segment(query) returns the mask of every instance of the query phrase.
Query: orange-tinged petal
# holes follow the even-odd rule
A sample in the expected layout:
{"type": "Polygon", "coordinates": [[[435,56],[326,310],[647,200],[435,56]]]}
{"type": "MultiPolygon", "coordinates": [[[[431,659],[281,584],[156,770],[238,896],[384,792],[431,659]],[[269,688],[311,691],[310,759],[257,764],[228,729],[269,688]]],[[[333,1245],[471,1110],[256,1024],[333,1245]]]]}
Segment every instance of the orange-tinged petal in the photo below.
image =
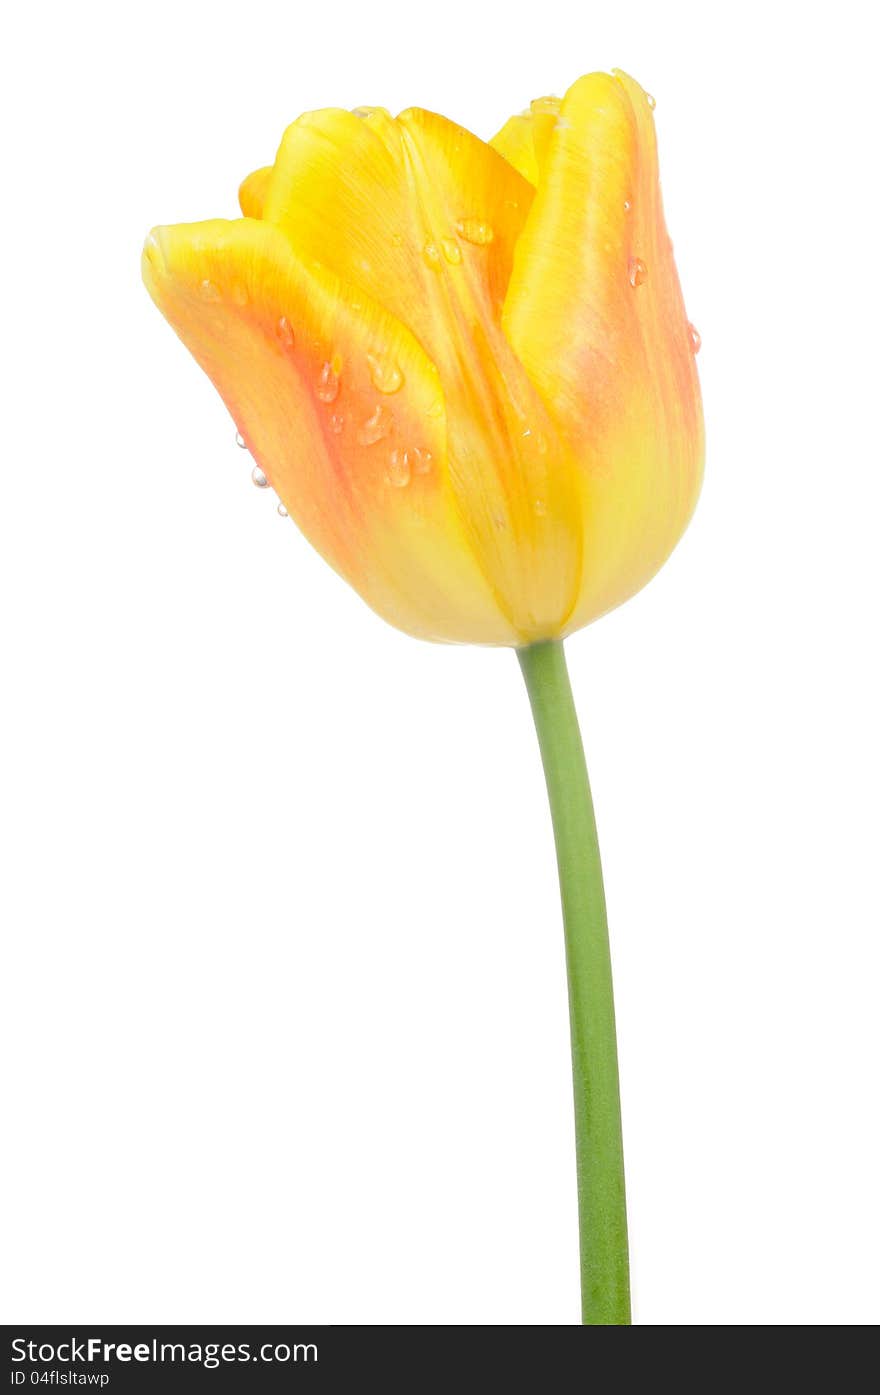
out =
{"type": "Polygon", "coordinates": [[[703,429],[693,344],[661,207],[652,102],[637,84],[623,74],[592,74],[575,82],[556,113],[546,112],[532,125],[538,170],[537,193],[518,247],[504,310],[504,325],[510,341],[551,410],[558,427],[582,464],[583,573],[579,596],[565,629],[575,629],[632,595],[657,571],[683,532],[699,492],[703,458],[703,429]]]}
{"type": "Polygon", "coordinates": [[[488,577],[522,639],[540,637],[559,624],[575,602],[581,562],[578,488],[550,416],[501,330],[501,312],[516,243],[533,196],[531,186],[495,150],[443,117],[414,108],[395,119],[376,107],[358,114],[334,109],[308,113],[288,128],[278,153],[263,219],[282,228],[301,259],[331,266],[345,281],[360,287],[406,323],[438,368],[447,407],[449,474],[463,521],[488,577]]]}
{"type": "Polygon", "coordinates": [[[220,391],[253,455],[292,516],[322,555],[392,624],[422,637],[504,644],[518,640],[470,548],[448,478],[444,397],[436,371],[408,330],[374,302],[321,268],[304,268],[279,228],[246,218],[158,229],[147,239],[143,277],[157,305],[220,391]]]}
{"type": "Polygon", "coordinates": [[[273,167],[269,166],[258,169],[245,178],[239,189],[239,203],[244,216],[258,219],[263,216],[263,211],[268,195],[270,182],[273,172],[273,167]]]}

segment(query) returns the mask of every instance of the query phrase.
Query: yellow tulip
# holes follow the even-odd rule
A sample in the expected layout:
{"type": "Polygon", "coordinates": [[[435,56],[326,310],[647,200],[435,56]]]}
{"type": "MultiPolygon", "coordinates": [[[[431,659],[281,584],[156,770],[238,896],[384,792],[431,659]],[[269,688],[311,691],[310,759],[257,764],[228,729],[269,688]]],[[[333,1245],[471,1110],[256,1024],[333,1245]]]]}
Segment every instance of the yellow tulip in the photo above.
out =
{"type": "Polygon", "coordinates": [[[619,1326],[630,1322],[627,1226],[610,952],[597,835],[581,740],[561,640],[637,592],[663,564],[687,525],[699,492],[703,459],[702,415],[694,358],[699,340],[685,312],[661,206],[652,98],[618,71],[582,77],[564,96],[535,101],[488,145],[441,116],[413,108],[395,119],[382,108],[309,112],[287,128],[273,166],[253,173],[239,190],[243,218],[155,229],[144,248],[144,279],[158,306],[219,390],[259,468],[313,545],[387,621],[421,638],[515,646],[529,695],[546,775],[556,845],[565,932],[573,1065],[583,1322],[619,1326]]]}
{"type": "Polygon", "coordinates": [[[632,79],[617,72],[581,77],[562,99],[541,99],[486,144],[445,118],[414,108],[393,119],[383,108],[308,112],[287,128],[273,166],[248,177],[241,189],[242,219],[157,228],[146,241],[143,276],[155,302],[222,394],[253,457],[306,537],[380,615],[405,631],[430,639],[518,646],[566,636],[641,589],[669,555],[691,516],[702,476],[703,438],[693,330],[685,312],[661,206],[652,101],[632,79]]]}

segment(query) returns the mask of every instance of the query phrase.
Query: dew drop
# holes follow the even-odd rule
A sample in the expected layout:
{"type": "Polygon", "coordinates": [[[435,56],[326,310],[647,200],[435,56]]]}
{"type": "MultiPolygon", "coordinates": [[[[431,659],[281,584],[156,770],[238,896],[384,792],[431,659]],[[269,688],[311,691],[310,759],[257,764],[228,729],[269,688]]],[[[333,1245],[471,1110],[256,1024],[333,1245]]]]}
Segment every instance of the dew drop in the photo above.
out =
{"type": "Polygon", "coordinates": [[[333,366],[332,362],[328,361],[323,364],[319,377],[316,393],[319,400],[328,404],[334,402],[339,392],[339,375],[333,366]]]}
{"type": "Polygon", "coordinates": [[[634,288],[643,284],[647,276],[647,268],[644,262],[639,258],[630,258],[629,263],[628,272],[630,285],[634,288]]]}
{"type": "Polygon", "coordinates": [[[199,288],[201,297],[206,301],[213,302],[219,302],[221,298],[221,293],[215,284],[210,279],[203,279],[199,288]]]}
{"type": "Polygon", "coordinates": [[[631,210],[632,206],[631,202],[628,198],[627,200],[625,200],[623,205],[624,213],[628,214],[631,210]]]}
{"type": "Polygon", "coordinates": [[[386,359],[374,354],[367,354],[370,371],[371,380],[375,388],[384,394],[389,395],[396,393],[402,387],[404,380],[403,374],[398,365],[392,360],[386,359]]]}
{"type": "Polygon", "coordinates": [[[387,437],[390,432],[392,423],[390,415],[381,404],[377,404],[376,408],[363,424],[358,433],[358,441],[364,445],[371,445],[387,437]]]}
{"type": "Polygon", "coordinates": [[[457,232],[465,241],[477,245],[486,245],[492,242],[494,235],[492,224],[482,219],[472,218],[458,220],[456,227],[457,232]]]}
{"type": "Polygon", "coordinates": [[[536,498],[533,505],[535,516],[544,518],[547,514],[547,505],[545,501],[539,498],[536,498]]]}
{"type": "Polygon", "coordinates": [[[268,487],[268,478],[259,465],[255,465],[251,473],[251,480],[255,487],[262,489],[268,487]]]}
{"type": "Polygon", "coordinates": [[[653,111],[656,107],[656,101],[655,97],[651,94],[646,92],[645,95],[647,103],[649,109],[653,111]]]}
{"type": "Polygon", "coordinates": [[[429,473],[432,467],[433,459],[432,453],[429,450],[420,448],[414,448],[408,452],[412,469],[417,475],[425,475],[429,473]]]}
{"type": "Polygon", "coordinates": [[[236,430],[235,439],[235,443],[240,449],[247,450],[248,448],[246,440],[240,432],[236,430]]]}
{"type": "Polygon", "coordinates": [[[432,269],[438,269],[441,262],[441,255],[437,246],[434,242],[429,240],[424,244],[423,251],[423,258],[427,266],[432,269]]]}
{"type": "Polygon", "coordinates": [[[276,331],[278,339],[282,346],[287,349],[292,348],[294,341],[294,333],[287,316],[281,316],[277,322],[276,331]]]}
{"type": "Polygon", "coordinates": [[[342,432],[344,424],[344,417],[339,414],[335,414],[330,417],[330,425],[331,431],[335,434],[339,434],[342,432]]]}
{"type": "Polygon", "coordinates": [[[462,257],[462,252],[457,242],[449,237],[441,240],[443,255],[448,263],[452,265],[457,265],[461,263],[462,257]]]}
{"type": "Polygon", "coordinates": [[[388,483],[397,488],[405,487],[410,483],[411,475],[411,469],[410,452],[394,448],[389,454],[387,476],[388,483]]]}
{"type": "Polygon", "coordinates": [[[276,507],[276,511],[279,517],[284,518],[288,518],[288,511],[283,502],[279,500],[276,507]]]}
{"type": "Polygon", "coordinates": [[[700,333],[693,324],[689,322],[688,328],[692,350],[695,355],[700,351],[702,340],[700,333]]]}
{"type": "Polygon", "coordinates": [[[352,114],[361,119],[367,119],[373,112],[377,108],[366,106],[361,106],[354,108],[352,114]]]}
{"type": "Polygon", "coordinates": [[[562,104],[560,98],[552,95],[548,95],[534,100],[531,104],[531,112],[538,113],[547,113],[555,115],[559,113],[562,104]]]}

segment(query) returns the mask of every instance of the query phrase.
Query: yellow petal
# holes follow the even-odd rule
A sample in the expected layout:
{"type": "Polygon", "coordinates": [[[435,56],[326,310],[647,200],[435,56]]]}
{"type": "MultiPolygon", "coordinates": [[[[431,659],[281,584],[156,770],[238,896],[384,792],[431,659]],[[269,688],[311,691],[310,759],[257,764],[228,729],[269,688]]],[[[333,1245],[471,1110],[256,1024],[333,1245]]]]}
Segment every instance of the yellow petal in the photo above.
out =
{"type": "Polygon", "coordinates": [[[578,600],[566,628],[575,629],[632,595],[658,570],[685,528],[699,492],[703,458],[702,418],[692,339],[662,212],[651,101],[638,85],[624,74],[591,74],[574,84],[557,110],[532,116],[538,175],[536,196],[518,246],[504,310],[505,331],[582,465],[583,576],[578,600]]]}
{"type": "Polygon", "coordinates": [[[524,639],[546,635],[574,605],[580,573],[579,505],[572,503],[576,486],[545,404],[532,386],[502,332],[500,317],[516,244],[534,194],[528,182],[485,143],[440,116],[414,108],[394,120],[381,108],[360,114],[333,109],[306,114],[287,129],[277,157],[263,219],[282,228],[302,261],[329,264],[347,282],[358,286],[406,323],[437,367],[447,407],[450,479],[468,535],[518,634],[524,639]]]}
{"type": "Polygon", "coordinates": [[[436,371],[409,331],[375,303],[320,268],[304,269],[279,229],[252,219],[157,228],[147,241],[143,265],[145,282],[157,305],[220,391],[252,454],[298,525],[324,557],[392,624],[422,637],[504,644],[518,639],[469,547],[448,479],[444,398],[436,371]]]}
{"type": "Polygon", "coordinates": [[[274,169],[270,166],[256,170],[243,181],[239,189],[239,203],[244,216],[257,219],[261,218],[268,194],[270,182],[274,169]]]}
{"type": "Polygon", "coordinates": [[[317,260],[335,270],[343,279],[362,288],[413,329],[435,362],[448,345],[447,281],[437,273],[465,263],[476,290],[498,300],[506,292],[515,244],[531,202],[532,189],[481,140],[443,117],[415,109],[393,119],[382,108],[360,108],[361,115],[335,108],[307,113],[287,128],[277,156],[269,198],[262,217],[282,227],[303,261],[317,260]]]}
{"type": "Polygon", "coordinates": [[[560,116],[562,103],[558,97],[549,96],[532,100],[529,111],[513,116],[490,142],[534,187],[539,183],[541,165],[546,155],[551,135],[560,116]]]}
{"type": "Polygon", "coordinates": [[[533,135],[533,127],[530,115],[520,114],[510,118],[490,143],[521,175],[533,185],[537,185],[538,175],[538,167],[533,135]]]}

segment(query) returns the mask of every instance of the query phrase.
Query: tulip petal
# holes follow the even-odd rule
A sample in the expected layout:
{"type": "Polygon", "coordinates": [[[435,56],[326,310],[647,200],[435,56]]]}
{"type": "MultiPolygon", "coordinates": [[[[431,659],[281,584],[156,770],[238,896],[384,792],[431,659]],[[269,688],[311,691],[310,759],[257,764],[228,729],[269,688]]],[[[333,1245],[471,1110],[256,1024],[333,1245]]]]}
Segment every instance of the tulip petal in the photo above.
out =
{"type": "Polygon", "coordinates": [[[304,114],[286,130],[276,159],[270,194],[262,217],[284,228],[294,248],[306,263],[316,260],[336,271],[345,281],[362,288],[412,329],[436,363],[448,341],[447,276],[451,268],[465,264],[473,289],[493,301],[504,297],[511,270],[514,247],[534,192],[516,172],[486,144],[445,118],[415,108],[394,119],[382,108],[360,108],[360,114],[333,108],[304,114]]]}
{"type": "Polygon", "coordinates": [[[539,184],[541,166],[546,155],[551,135],[557,124],[561,111],[562,102],[558,97],[548,96],[531,101],[529,110],[512,117],[491,141],[491,146],[496,149],[534,186],[539,184]]]}
{"type": "Polygon", "coordinates": [[[305,269],[278,228],[250,219],[159,228],[147,239],[143,276],[153,299],[222,394],[252,454],[296,522],[320,553],[390,622],[414,634],[435,639],[514,643],[517,637],[469,547],[447,471],[445,407],[437,372],[409,331],[380,307],[320,268],[305,269]]]}
{"type": "Polygon", "coordinates": [[[534,143],[532,122],[529,114],[519,114],[510,118],[489,144],[500,153],[533,186],[538,184],[538,166],[534,143]]]}
{"type": "Polygon", "coordinates": [[[563,449],[545,407],[501,331],[501,312],[517,241],[534,194],[530,185],[494,149],[443,117],[414,108],[394,120],[382,108],[355,113],[333,109],[309,113],[287,128],[276,161],[263,219],[282,228],[302,261],[331,266],[345,282],[356,285],[405,322],[437,367],[448,409],[450,479],[474,547],[521,640],[544,636],[574,604],[580,572],[579,506],[573,508],[573,472],[562,468],[563,449]]]}
{"type": "Polygon", "coordinates": [[[273,166],[257,169],[243,181],[239,189],[239,203],[244,216],[258,219],[263,216],[263,210],[268,197],[270,181],[273,174],[273,166]]]}
{"type": "Polygon", "coordinates": [[[632,595],[658,570],[685,528],[696,501],[702,473],[703,430],[692,340],[661,207],[655,133],[650,100],[638,85],[623,74],[592,74],[573,84],[552,121],[533,122],[538,179],[536,196],[518,246],[504,310],[504,327],[513,346],[546,400],[560,429],[582,463],[584,569],[579,598],[567,628],[575,629],[632,595]]]}

